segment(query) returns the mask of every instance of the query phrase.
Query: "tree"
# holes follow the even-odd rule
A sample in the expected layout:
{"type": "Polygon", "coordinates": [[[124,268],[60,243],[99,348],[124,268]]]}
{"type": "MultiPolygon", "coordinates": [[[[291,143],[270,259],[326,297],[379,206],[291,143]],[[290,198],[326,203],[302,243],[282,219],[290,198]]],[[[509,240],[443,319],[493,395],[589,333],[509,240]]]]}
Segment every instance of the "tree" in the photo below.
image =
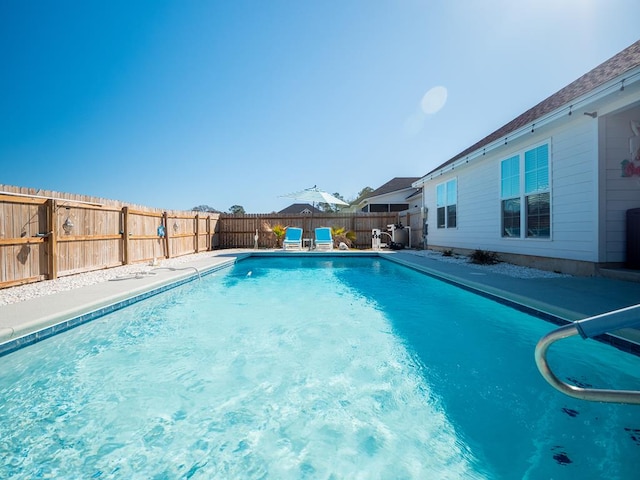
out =
{"type": "Polygon", "coordinates": [[[207,205],[201,205],[194,207],[191,209],[192,211],[203,212],[220,213],[220,211],[214,208],[207,205]]]}
{"type": "Polygon", "coordinates": [[[361,199],[367,196],[375,190],[369,186],[365,187],[359,192],[357,198],[351,203],[359,203],[361,199]]]}
{"type": "Polygon", "coordinates": [[[246,213],[244,208],[240,205],[234,205],[229,208],[229,213],[235,215],[243,215],[246,213]]]}

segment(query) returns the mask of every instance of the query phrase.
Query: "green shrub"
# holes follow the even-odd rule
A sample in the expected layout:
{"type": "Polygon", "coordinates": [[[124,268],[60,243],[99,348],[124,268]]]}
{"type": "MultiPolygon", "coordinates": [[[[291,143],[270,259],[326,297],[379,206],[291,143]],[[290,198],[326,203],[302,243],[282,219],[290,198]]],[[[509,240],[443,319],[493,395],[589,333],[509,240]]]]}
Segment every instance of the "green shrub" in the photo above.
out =
{"type": "Polygon", "coordinates": [[[499,259],[497,254],[495,252],[491,252],[482,250],[476,250],[469,256],[471,263],[483,265],[491,265],[499,263],[499,259]]]}
{"type": "Polygon", "coordinates": [[[274,225],[276,226],[272,227],[272,231],[276,237],[276,246],[279,247],[281,246],[281,241],[284,236],[286,232],[286,227],[285,227],[281,225],[274,225]]]}
{"type": "Polygon", "coordinates": [[[335,246],[338,246],[341,242],[346,244],[350,249],[355,244],[356,238],[356,233],[350,230],[348,231],[343,227],[331,227],[333,237],[335,246]]]}

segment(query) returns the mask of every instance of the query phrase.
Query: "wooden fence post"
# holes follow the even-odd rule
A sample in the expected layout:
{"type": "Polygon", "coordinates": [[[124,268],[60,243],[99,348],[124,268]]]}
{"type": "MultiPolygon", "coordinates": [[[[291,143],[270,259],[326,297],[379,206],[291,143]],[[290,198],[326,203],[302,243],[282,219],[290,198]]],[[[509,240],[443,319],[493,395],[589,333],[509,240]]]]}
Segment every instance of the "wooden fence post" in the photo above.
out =
{"type": "Polygon", "coordinates": [[[207,248],[207,250],[213,250],[213,243],[211,235],[211,216],[210,214],[207,218],[206,225],[207,238],[205,244],[207,248]]]}
{"type": "Polygon", "coordinates": [[[130,254],[129,256],[130,248],[130,243],[129,239],[130,235],[129,230],[129,207],[125,205],[122,209],[123,220],[123,228],[122,232],[123,240],[123,261],[126,266],[130,263],[130,254]]]}
{"type": "Polygon", "coordinates": [[[50,198],[47,202],[47,210],[48,230],[49,234],[47,238],[48,269],[49,271],[48,279],[56,279],[58,274],[58,263],[57,232],[56,201],[50,198]]]}
{"type": "Polygon", "coordinates": [[[164,225],[165,232],[164,241],[166,254],[165,257],[167,259],[171,257],[170,249],[169,232],[168,217],[168,213],[165,211],[163,214],[162,220],[164,225]]]}
{"type": "Polygon", "coordinates": [[[196,213],[195,218],[195,253],[199,253],[199,215],[200,214],[196,213]]]}

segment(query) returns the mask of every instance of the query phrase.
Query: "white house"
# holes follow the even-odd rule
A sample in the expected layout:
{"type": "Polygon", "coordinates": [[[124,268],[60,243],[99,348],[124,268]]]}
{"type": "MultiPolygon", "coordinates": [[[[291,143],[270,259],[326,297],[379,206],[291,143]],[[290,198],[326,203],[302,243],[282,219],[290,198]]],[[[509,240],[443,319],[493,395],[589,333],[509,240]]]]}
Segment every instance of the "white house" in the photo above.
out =
{"type": "Polygon", "coordinates": [[[368,212],[399,212],[399,222],[406,227],[410,227],[410,232],[411,238],[407,240],[410,245],[415,246],[422,244],[422,223],[423,213],[422,188],[411,185],[420,179],[420,177],[395,177],[390,180],[367,195],[360,200],[357,206],[357,211],[368,212]]]}
{"type": "Polygon", "coordinates": [[[395,177],[383,185],[374,190],[366,196],[361,199],[357,207],[361,212],[398,212],[412,209],[420,207],[422,202],[420,198],[421,188],[412,186],[412,184],[420,179],[420,177],[395,177]]]}
{"type": "Polygon", "coordinates": [[[428,226],[427,244],[431,248],[466,252],[478,249],[496,252],[504,259],[516,263],[579,274],[597,274],[599,268],[628,266],[638,268],[631,260],[640,257],[640,212],[627,212],[640,207],[640,40],[618,54],[414,182],[412,187],[423,188],[423,205],[428,226]]]}

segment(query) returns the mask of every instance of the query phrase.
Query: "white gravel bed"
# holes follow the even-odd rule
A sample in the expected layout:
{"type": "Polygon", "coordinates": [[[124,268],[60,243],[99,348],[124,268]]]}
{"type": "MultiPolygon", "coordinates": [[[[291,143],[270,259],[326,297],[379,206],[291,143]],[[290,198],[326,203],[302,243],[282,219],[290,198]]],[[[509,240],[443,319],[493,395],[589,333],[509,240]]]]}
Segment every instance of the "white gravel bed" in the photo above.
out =
{"type": "MultiPolygon", "coordinates": [[[[135,274],[146,275],[157,267],[176,266],[206,256],[211,256],[210,251],[197,254],[168,259],[161,259],[157,265],[141,264],[129,265],[67,276],[52,280],[43,281],[4,289],[0,289],[0,306],[19,302],[34,298],[108,281],[135,274]]],[[[567,275],[504,263],[500,263],[493,265],[479,265],[469,262],[468,258],[463,256],[445,256],[440,253],[429,250],[404,250],[405,253],[451,263],[464,264],[468,267],[491,273],[496,273],[518,278],[543,278],[566,277],[567,275]]]]}
{"type": "Polygon", "coordinates": [[[429,250],[404,250],[404,252],[415,255],[450,263],[463,264],[471,268],[490,273],[502,274],[516,278],[523,278],[527,279],[544,278],[570,277],[570,275],[548,271],[501,262],[493,265],[483,265],[471,263],[468,257],[455,255],[445,257],[442,253],[429,250]]]}
{"type": "Polygon", "coordinates": [[[155,265],[147,264],[136,264],[99,270],[62,277],[54,280],[47,280],[8,288],[0,289],[0,306],[19,302],[64,291],[67,291],[82,287],[117,279],[124,276],[152,274],[153,269],[161,267],[172,267],[204,257],[212,256],[210,251],[197,254],[189,255],[168,259],[160,259],[155,265]]]}

